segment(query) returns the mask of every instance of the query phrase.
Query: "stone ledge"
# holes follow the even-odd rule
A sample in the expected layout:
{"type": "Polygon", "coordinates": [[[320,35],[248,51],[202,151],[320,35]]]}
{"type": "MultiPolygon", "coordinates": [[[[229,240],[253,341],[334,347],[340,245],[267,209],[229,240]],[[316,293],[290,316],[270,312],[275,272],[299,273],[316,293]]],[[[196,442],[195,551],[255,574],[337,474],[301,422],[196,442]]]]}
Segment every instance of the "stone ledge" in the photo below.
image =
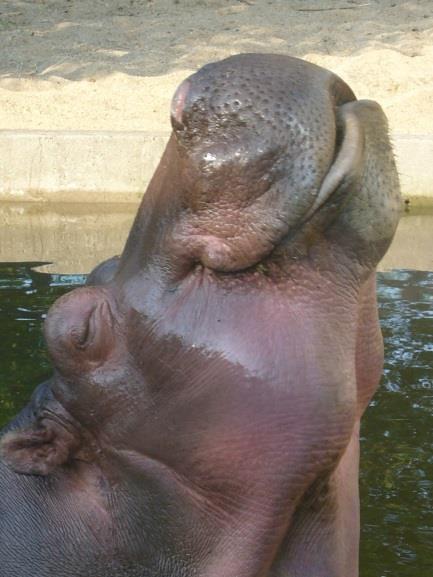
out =
{"type": "MultiPolygon", "coordinates": [[[[168,138],[168,133],[143,132],[55,131],[30,131],[0,130],[0,200],[7,201],[92,202],[138,202],[154,172],[168,138]]],[[[393,134],[393,139],[404,199],[414,205],[433,204],[433,135],[422,135],[393,134]]]]}
{"type": "Polygon", "coordinates": [[[428,134],[422,135],[415,135],[394,133],[392,137],[400,179],[403,198],[417,205],[433,205],[433,135],[428,134]]]}
{"type": "Polygon", "coordinates": [[[132,132],[38,131],[0,131],[0,200],[9,201],[92,202],[139,202],[158,163],[169,135],[165,133],[132,132]]]}

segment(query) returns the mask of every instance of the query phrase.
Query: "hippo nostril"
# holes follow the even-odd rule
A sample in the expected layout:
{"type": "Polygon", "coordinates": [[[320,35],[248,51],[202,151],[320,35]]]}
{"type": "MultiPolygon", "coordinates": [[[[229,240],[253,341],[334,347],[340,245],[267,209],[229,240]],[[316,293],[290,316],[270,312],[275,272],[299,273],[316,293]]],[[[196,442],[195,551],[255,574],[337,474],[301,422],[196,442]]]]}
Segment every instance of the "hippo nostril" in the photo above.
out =
{"type": "Polygon", "coordinates": [[[180,85],[177,89],[172,100],[171,107],[171,117],[172,125],[175,130],[184,130],[184,125],[182,121],[183,112],[185,107],[186,99],[188,93],[190,89],[190,82],[186,80],[180,84],[180,85]]]}

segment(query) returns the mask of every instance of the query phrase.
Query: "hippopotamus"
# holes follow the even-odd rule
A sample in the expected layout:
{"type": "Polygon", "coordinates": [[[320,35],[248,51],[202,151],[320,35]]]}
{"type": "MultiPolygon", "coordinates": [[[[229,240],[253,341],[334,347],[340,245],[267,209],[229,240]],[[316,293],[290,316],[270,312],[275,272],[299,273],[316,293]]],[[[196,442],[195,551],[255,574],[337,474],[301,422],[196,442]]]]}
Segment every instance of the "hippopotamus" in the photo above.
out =
{"type": "Polygon", "coordinates": [[[140,207],[121,256],[100,265],[89,277],[89,283],[57,299],[46,316],[44,334],[53,369],[51,378],[38,386],[29,403],[2,433],[0,473],[0,577],[354,577],[358,575],[359,510],[358,477],[360,419],[380,380],[384,355],[375,295],[375,268],[391,242],[400,214],[399,186],[384,112],[374,101],[358,100],[343,79],[315,65],[286,55],[244,54],[206,65],[179,85],[171,104],[172,134],[140,207]]]}

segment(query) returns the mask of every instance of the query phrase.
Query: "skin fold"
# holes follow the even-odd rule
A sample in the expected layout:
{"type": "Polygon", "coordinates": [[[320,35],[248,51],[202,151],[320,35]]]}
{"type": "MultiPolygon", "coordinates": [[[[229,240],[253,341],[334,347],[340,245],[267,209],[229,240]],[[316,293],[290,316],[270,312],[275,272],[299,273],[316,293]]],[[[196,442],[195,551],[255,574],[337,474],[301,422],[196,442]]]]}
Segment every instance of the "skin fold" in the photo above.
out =
{"type": "Polygon", "coordinates": [[[50,309],[45,324],[45,336],[54,376],[37,388],[29,404],[2,433],[0,467],[0,577],[356,577],[358,573],[359,510],[358,475],[360,419],[379,382],[384,357],[376,307],[375,268],[392,240],[400,212],[399,186],[385,116],[376,102],[357,100],[348,86],[329,71],[288,56],[243,54],[204,67],[181,84],[174,96],[171,109],[173,132],[139,210],[122,255],[99,265],[89,276],[88,285],[61,297],[50,309]]]}

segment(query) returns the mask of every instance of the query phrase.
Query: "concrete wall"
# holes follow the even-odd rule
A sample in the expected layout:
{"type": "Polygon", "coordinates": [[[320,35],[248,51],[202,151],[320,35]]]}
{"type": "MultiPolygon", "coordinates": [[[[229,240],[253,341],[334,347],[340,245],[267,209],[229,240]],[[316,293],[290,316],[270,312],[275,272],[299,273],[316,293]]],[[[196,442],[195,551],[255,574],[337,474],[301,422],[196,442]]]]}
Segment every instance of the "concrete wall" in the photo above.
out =
{"type": "MultiPolygon", "coordinates": [[[[0,200],[13,201],[88,202],[138,202],[144,192],[158,162],[168,138],[168,133],[135,132],[11,131],[0,131],[0,200]]],[[[433,137],[428,135],[410,135],[394,134],[393,139],[404,198],[409,199],[412,204],[433,204],[433,137]]]]}
{"type": "Polygon", "coordinates": [[[158,163],[168,138],[168,134],[137,132],[9,131],[0,131],[0,200],[15,201],[88,202],[139,202],[158,163]]]}

